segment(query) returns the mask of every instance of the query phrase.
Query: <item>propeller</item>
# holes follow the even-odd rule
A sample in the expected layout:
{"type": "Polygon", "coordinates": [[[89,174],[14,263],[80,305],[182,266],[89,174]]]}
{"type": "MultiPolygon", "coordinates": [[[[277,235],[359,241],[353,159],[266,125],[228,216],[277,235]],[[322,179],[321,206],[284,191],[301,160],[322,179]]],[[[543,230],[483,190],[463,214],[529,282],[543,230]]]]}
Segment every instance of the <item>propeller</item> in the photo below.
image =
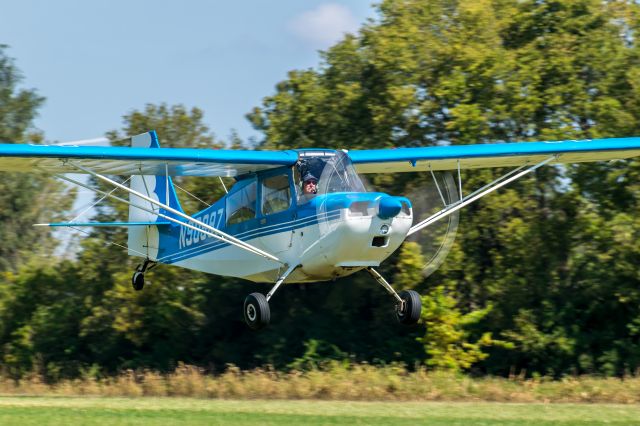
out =
{"type": "MultiPolygon", "coordinates": [[[[422,269],[423,276],[427,277],[438,269],[448,254],[454,243],[459,223],[459,210],[411,235],[405,240],[405,244],[412,243],[419,249],[423,264],[422,269]]],[[[430,179],[409,188],[407,197],[412,201],[413,219],[414,225],[431,216],[449,205],[459,201],[460,197],[455,178],[451,172],[434,172],[430,179]]]]}

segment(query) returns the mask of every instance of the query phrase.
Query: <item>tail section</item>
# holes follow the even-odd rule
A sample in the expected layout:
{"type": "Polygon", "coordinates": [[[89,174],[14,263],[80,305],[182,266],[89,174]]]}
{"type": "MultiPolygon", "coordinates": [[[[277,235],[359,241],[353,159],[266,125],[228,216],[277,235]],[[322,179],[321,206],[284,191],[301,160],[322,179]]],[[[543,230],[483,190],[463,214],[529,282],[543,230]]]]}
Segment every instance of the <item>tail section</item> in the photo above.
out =
{"type": "MultiPolygon", "coordinates": [[[[130,182],[130,188],[160,203],[167,205],[173,209],[183,212],[179,202],[170,175],[132,175],[130,182]]],[[[129,255],[138,256],[145,256],[152,260],[157,260],[159,249],[159,235],[157,226],[145,226],[143,227],[129,227],[128,240],[129,255]]],[[[129,222],[167,222],[158,213],[172,217],[176,217],[172,213],[134,194],[130,194],[129,201],[134,205],[145,209],[129,206],[129,222]]],[[[139,148],[159,148],[159,144],[155,130],[131,138],[131,146],[139,148]]]]}

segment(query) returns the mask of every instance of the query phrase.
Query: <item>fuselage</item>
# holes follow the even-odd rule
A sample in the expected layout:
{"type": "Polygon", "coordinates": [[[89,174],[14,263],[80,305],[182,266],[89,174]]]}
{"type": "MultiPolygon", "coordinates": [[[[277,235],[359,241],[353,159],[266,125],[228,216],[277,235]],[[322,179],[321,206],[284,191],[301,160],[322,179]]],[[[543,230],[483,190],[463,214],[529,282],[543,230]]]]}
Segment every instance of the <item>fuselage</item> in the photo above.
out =
{"type": "Polygon", "coordinates": [[[223,231],[277,257],[283,264],[263,258],[199,232],[177,224],[157,227],[157,243],[153,237],[148,245],[157,247],[157,255],[151,257],[161,262],[219,275],[239,277],[257,282],[274,282],[288,265],[300,265],[287,279],[287,283],[326,281],[349,275],[369,266],[377,266],[397,249],[404,240],[412,224],[411,202],[406,197],[395,197],[377,192],[367,192],[349,163],[345,164],[344,156],[338,152],[334,156],[326,155],[314,166],[315,157],[310,156],[308,168],[316,167],[315,172],[320,175],[318,194],[303,194],[299,166],[277,168],[242,176],[225,197],[192,217],[223,231]]]}

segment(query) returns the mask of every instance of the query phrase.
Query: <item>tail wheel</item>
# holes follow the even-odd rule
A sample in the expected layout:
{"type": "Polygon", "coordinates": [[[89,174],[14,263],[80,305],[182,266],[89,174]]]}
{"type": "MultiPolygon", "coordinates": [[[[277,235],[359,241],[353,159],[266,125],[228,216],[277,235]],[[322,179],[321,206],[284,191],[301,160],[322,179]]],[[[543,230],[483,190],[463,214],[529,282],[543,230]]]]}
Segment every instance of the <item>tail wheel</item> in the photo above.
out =
{"type": "Polygon", "coordinates": [[[140,291],[144,288],[145,282],[145,280],[144,273],[139,271],[135,271],[132,277],[132,286],[136,291],[140,291]]]}
{"type": "Polygon", "coordinates": [[[400,323],[407,325],[416,324],[420,318],[421,312],[421,299],[418,293],[412,290],[402,291],[399,294],[400,298],[404,301],[403,305],[398,308],[396,315],[400,323]]]}
{"type": "Polygon", "coordinates": [[[244,317],[247,324],[252,330],[258,330],[268,325],[270,321],[270,309],[265,296],[260,293],[252,293],[245,299],[244,306],[244,317]]]}

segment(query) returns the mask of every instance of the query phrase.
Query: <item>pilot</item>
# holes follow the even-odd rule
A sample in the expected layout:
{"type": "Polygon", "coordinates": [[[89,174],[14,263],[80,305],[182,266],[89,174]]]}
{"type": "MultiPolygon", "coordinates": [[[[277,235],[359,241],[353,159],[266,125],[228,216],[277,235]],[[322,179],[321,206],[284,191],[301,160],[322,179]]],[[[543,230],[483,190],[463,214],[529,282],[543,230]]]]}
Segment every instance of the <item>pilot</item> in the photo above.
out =
{"type": "Polygon", "coordinates": [[[303,178],[303,195],[307,196],[311,196],[317,194],[317,179],[311,172],[307,172],[303,178]]]}
{"type": "Polygon", "coordinates": [[[302,199],[307,201],[314,197],[318,191],[318,179],[310,172],[306,172],[302,179],[302,199]]]}

